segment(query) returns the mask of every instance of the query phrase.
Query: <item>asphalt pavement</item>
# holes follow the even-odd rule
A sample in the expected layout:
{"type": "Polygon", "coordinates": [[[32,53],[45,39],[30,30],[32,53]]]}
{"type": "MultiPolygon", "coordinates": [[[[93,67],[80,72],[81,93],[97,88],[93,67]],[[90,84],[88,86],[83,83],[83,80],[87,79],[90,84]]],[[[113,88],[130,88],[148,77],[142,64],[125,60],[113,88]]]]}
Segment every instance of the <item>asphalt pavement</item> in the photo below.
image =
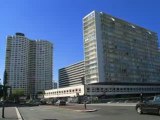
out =
{"type": "Polygon", "coordinates": [[[87,104],[87,106],[86,110],[83,104],[72,104],[64,106],[59,106],[47,105],[31,107],[18,107],[18,109],[15,107],[6,107],[5,110],[5,119],[1,118],[2,114],[2,108],[0,108],[0,120],[159,120],[160,118],[160,116],[156,115],[148,114],[144,114],[140,115],[136,112],[135,108],[135,104],[128,104],[122,103],[124,104],[116,103],[113,103],[109,104],[87,104]],[[88,111],[90,110],[96,110],[94,111],[88,111]]]}
{"type": "Polygon", "coordinates": [[[97,109],[97,111],[91,112],[82,111],[84,110],[84,105],[80,105],[76,104],[75,105],[63,106],[46,106],[28,107],[21,107],[19,108],[20,112],[24,119],[25,120],[159,120],[160,118],[160,116],[156,115],[146,114],[140,115],[136,112],[135,107],[131,105],[132,106],[127,105],[121,106],[117,104],[117,106],[105,105],[99,104],[95,105],[89,104],[91,105],[87,105],[87,109],[97,109]],[[79,110],[81,111],[76,111],[79,110]]]}
{"type": "Polygon", "coordinates": [[[4,114],[5,118],[2,118],[2,107],[0,107],[0,120],[19,120],[17,114],[18,111],[15,110],[18,108],[14,107],[5,107],[5,108],[4,114]]]}

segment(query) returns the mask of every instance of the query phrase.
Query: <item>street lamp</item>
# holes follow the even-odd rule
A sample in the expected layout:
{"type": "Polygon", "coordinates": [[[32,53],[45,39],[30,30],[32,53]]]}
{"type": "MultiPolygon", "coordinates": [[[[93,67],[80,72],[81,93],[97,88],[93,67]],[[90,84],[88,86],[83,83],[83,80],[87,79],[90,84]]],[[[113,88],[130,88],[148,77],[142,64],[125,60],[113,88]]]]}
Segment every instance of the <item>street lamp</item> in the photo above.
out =
{"type": "Polygon", "coordinates": [[[92,85],[90,83],[89,87],[90,85],[89,89],[90,87],[90,97],[91,101],[90,101],[92,104],[92,85]]]}
{"type": "Polygon", "coordinates": [[[86,102],[86,96],[87,98],[86,93],[87,93],[86,86],[85,78],[83,76],[81,79],[82,83],[84,86],[84,108],[87,109],[86,102]]]}
{"type": "Polygon", "coordinates": [[[7,79],[7,73],[5,69],[4,73],[3,84],[3,100],[2,113],[2,118],[5,118],[4,115],[5,104],[6,96],[6,91],[7,87],[6,89],[7,79]]]}

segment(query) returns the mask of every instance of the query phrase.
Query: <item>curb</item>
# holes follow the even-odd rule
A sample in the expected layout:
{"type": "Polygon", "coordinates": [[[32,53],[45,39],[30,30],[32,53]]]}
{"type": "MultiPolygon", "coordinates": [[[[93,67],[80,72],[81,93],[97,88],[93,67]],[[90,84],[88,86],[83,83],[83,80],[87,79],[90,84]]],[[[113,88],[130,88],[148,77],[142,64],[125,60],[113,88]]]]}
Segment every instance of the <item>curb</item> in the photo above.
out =
{"type": "Polygon", "coordinates": [[[73,111],[82,112],[94,112],[99,110],[95,109],[89,109],[87,110],[75,110],[73,111]]]}
{"type": "Polygon", "coordinates": [[[125,106],[123,107],[127,106],[125,107],[129,106],[127,107],[132,106],[133,106],[133,107],[137,105],[135,104],[125,104],[113,103],[108,103],[106,104],[91,104],[94,106],[98,106],[96,105],[101,106],[125,106]]]}

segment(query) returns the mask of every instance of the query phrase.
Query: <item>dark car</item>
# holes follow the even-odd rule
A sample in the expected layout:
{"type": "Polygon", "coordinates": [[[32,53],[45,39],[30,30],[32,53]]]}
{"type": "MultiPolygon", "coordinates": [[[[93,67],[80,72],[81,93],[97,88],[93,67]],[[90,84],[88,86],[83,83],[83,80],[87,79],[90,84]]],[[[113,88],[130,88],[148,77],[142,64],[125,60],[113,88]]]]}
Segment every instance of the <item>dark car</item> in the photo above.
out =
{"type": "Polygon", "coordinates": [[[153,96],[155,97],[151,100],[143,101],[144,102],[139,102],[136,106],[136,110],[139,114],[148,113],[154,113],[155,115],[155,113],[160,115],[160,96],[153,96]]]}

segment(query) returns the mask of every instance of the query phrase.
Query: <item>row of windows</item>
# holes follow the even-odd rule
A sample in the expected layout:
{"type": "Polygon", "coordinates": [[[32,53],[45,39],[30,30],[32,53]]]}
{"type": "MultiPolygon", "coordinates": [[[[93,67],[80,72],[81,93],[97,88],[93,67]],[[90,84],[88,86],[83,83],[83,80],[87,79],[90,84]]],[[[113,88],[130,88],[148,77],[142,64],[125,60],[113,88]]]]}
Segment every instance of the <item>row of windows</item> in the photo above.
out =
{"type": "Polygon", "coordinates": [[[89,60],[85,62],[86,65],[89,64],[97,63],[97,60],[95,59],[91,59],[93,60],[89,60]]]}
{"type": "Polygon", "coordinates": [[[86,47],[89,47],[93,45],[96,44],[96,41],[85,41],[85,45],[84,43],[86,49],[86,47]]]}
{"type": "Polygon", "coordinates": [[[68,70],[59,70],[59,74],[61,75],[65,75],[66,73],[66,75],[71,74],[72,75],[73,74],[77,74],[84,71],[84,65],[80,67],[73,70],[72,69],[68,70]]]}
{"type": "Polygon", "coordinates": [[[62,73],[62,74],[66,72],[75,71],[77,71],[77,69],[83,69],[84,65],[84,63],[80,63],[80,64],[72,66],[67,67],[65,68],[59,69],[60,73],[62,73]]]}
{"type": "Polygon", "coordinates": [[[88,21],[93,18],[95,17],[95,12],[92,12],[92,13],[88,15],[88,16],[83,19],[84,22],[88,21]]]}
{"type": "Polygon", "coordinates": [[[133,92],[140,91],[138,92],[143,91],[160,91],[160,88],[87,88],[87,92],[133,92]]]}
{"type": "Polygon", "coordinates": [[[92,52],[96,52],[96,44],[93,45],[89,47],[86,47],[85,50],[85,55],[87,55],[87,54],[92,52]]]}
{"type": "Polygon", "coordinates": [[[111,24],[112,22],[113,25],[117,25],[117,27],[122,27],[122,28],[127,30],[127,31],[131,30],[129,31],[135,31],[136,28],[138,28],[136,32],[141,32],[141,34],[143,34],[147,36],[149,35],[153,35],[152,34],[151,32],[141,28],[133,25],[126,22],[125,24],[121,22],[125,22],[126,21],[118,20],[113,19],[115,18],[110,18],[110,21],[107,20],[109,20],[108,16],[104,15],[101,17],[101,19],[102,23],[106,23],[111,24]]]}
{"type": "Polygon", "coordinates": [[[85,76],[87,80],[90,79],[98,78],[98,73],[90,73],[90,74],[85,76]]]}
{"type": "Polygon", "coordinates": [[[67,82],[59,82],[59,87],[61,87],[61,88],[75,85],[82,85],[82,80],[78,80],[80,81],[67,82]]]}
{"type": "Polygon", "coordinates": [[[61,91],[49,92],[45,94],[47,95],[55,95],[66,94],[79,93],[81,92],[81,88],[77,88],[75,89],[65,90],[61,91]]]}
{"type": "Polygon", "coordinates": [[[71,79],[66,78],[62,78],[64,79],[60,78],[59,83],[59,84],[63,84],[67,85],[70,84],[81,83],[83,81],[81,80],[84,76],[85,75],[75,78],[69,78],[71,79]]]}
{"type": "Polygon", "coordinates": [[[93,78],[87,78],[86,76],[86,84],[91,83],[93,83],[97,82],[98,78],[99,77],[93,78]]]}

